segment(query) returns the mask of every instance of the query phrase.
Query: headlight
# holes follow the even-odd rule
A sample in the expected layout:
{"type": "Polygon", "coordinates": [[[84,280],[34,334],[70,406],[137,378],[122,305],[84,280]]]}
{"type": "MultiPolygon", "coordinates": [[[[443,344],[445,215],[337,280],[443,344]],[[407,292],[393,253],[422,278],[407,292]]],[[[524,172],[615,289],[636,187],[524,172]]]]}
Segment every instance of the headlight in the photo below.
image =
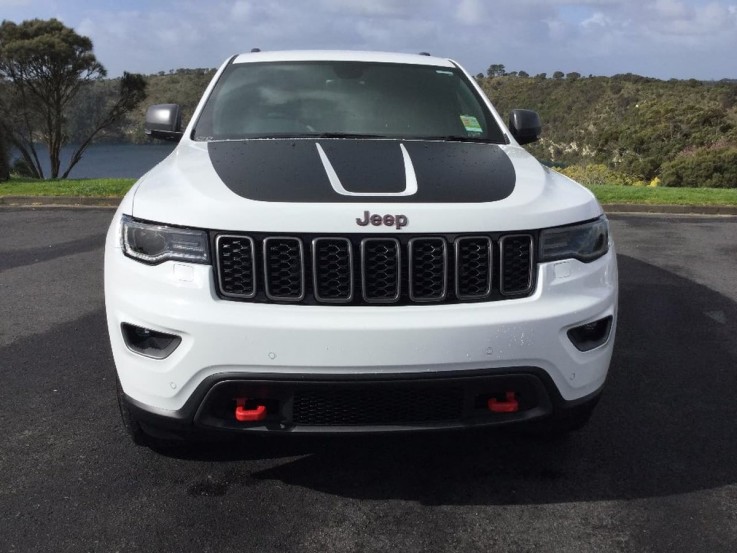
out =
{"type": "Polygon", "coordinates": [[[609,250],[609,236],[608,221],[604,215],[596,220],[581,224],[542,230],[540,236],[540,261],[549,261],[572,258],[585,262],[590,262],[604,255],[609,250]]]}
{"type": "Polygon", "coordinates": [[[210,259],[207,235],[206,231],[185,229],[135,221],[131,217],[123,215],[121,225],[122,235],[121,240],[124,253],[128,256],[145,263],[156,264],[169,260],[176,260],[197,263],[209,263],[210,259]]]}

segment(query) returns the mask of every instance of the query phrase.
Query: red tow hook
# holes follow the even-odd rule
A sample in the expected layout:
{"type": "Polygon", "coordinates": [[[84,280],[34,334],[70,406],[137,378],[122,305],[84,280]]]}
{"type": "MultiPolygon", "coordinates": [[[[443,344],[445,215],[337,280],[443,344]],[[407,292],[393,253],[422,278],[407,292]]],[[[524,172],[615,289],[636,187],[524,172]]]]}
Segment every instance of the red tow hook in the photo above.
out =
{"type": "Polygon", "coordinates": [[[246,409],[245,406],[247,398],[236,398],[235,419],[240,422],[246,422],[259,421],[265,419],[267,414],[267,410],[265,405],[258,405],[253,409],[246,409]]]}
{"type": "Polygon", "coordinates": [[[496,413],[513,413],[519,411],[519,403],[515,396],[515,392],[511,391],[507,391],[505,395],[505,401],[500,401],[493,397],[489,399],[487,404],[490,411],[496,413]]]}

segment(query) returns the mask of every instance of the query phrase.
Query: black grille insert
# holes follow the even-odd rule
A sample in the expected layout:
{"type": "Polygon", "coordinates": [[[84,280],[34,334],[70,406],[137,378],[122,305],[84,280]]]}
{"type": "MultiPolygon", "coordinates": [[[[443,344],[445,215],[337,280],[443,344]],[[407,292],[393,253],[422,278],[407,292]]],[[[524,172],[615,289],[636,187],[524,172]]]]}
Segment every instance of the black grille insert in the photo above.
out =
{"type": "Polygon", "coordinates": [[[489,297],[492,291],[493,247],[490,237],[463,237],[456,241],[456,294],[461,299],[481,299],[489,297]]]}
{"type": "Polygon", "coordinates": [[[217,239],[217,248],[218,254],[217,258],[220,289],[224,296],[242,298],[253,298],[256,293],[255,258],[254,240],[248,236],[220,235],[217,239]]]}
{"type": "Polygon", "coordinates": [[[346,303],[352,301],[354,292],[353,275],[353,258],[351,241],[344,238],[318,238],[313,241],[313,264],[314,294],[317,301],[326,302],[346,303]]]}
{"type": "Polygon", "coordinates": [[[302,241],[298,238],[286,237],[270,237],[263,240],[265,280],[265,292],[267,297],[272,300],[295,301],[301,301],[305,296],[304,275],[304,258],[302,241]]]}
{"type": "Polygon", "coordinates": [[[361,242],[361,254],[364,270],[362,274],[363,292],[364,300],[369,303],[393,303],[399,300],[400,294],[400,248],[399,241],[395,239],[367,238],[361,242]]]}
{"type": "Polygon", "coordinates": [[[531,295],[535,286],[535,232],[521,234],[457,235],[425,236],[420,235],[374,236],[361,235],[329,236],[271,236],[255,233],[247,235],[215,234],[217,281],[220,295],[225,299],[261,302],[291,302],[356,305],[379,304],[403,305],[421,303],[449,303],[504,300],[531,295]]]}
{"type": "Polygon", "coordinates": [[[409,241],[409,295],[411,300],[419,302],[432,301],[439,301],[445,298],[447,289],[447,265],[448,261],[446,240],[442,238],[414,238],[409,241]]]}
{"type": "Polygon", "coordinates": [[[501,246],[501,275],[500,292],[505,295],[521,295],[530,292],[532,285],[532,261],[533,257],[532,236],[528,235],[509,235],[502,238],[500,242],[501,246]]]}
{"type": "Polygon", "coordinates": [[[433,388],[401,387],[383,387],[379,389],[353,389],[298,391],[294,397],[292,422],[296,425],[319,426],[394,425],[455,421],[462,417],[464,392],[462,387],[433,388]]]}

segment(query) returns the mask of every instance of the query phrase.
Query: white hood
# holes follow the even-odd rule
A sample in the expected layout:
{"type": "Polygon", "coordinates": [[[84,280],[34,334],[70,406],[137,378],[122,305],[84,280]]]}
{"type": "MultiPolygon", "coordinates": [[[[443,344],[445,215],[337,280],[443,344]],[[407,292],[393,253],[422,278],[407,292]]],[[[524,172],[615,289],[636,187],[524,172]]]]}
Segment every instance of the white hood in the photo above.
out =
{"type": "MultiPolygon", "coordinates": [[[[469,177],[461,164],[443,182],[447,182],[448,201],[415,201],[432,197],[427,195],[401,193],[378,195],[358,194],[330,197],[330,201],[290,201],[288,195],[281,201],[254,199],[223,180],[223,175],[238,182],[242,160],[225,158],[216,170],[207,142],[195,142],[185,137],[172,154],[141,178],[129,194],[134,194],[131,215],[143,220],[205,229],[279,233],[346,233],[350,232],[451,233],[527,230],[557,226],[595,218],[603,212],[591,192],[566,177],[544,167],[520,146],[494,146],[511,176],[511,187],[508,182],[500,200],[491,192],[492,201],[453,201],[452,188],[469,177]],[[408,223],[403,229],[356,225],[365,212],[382,215],[404,215],[408,223]]],[[[422,167],[417,167],[417,155],[412,153],[413,146],[406,142],[408,148],[396,149],[397,156],[404,155],[404,178],[410,179],[410,169],[418,174],[419,190],[423,191],[422,167]]],[[[321,161],[326,172],[324,180],[329,187],[331,166],[325,154],[329,146],[315,148],[315,165],[321,161]]],[[[382,160],[377,158],[359,168],[363,174],[382,176],[382,160]]],[[[276,168],[291,162],[287,155],[270,161],[276,168]]],[[[249,169],[263,169],[258,160],[251,158],[249,169]]],[[[261,181],[268,183],[268,173],[261,172],[261,181]]],[[[495,174],[490,174],[489,186],[495,186],[495,174]]]]}

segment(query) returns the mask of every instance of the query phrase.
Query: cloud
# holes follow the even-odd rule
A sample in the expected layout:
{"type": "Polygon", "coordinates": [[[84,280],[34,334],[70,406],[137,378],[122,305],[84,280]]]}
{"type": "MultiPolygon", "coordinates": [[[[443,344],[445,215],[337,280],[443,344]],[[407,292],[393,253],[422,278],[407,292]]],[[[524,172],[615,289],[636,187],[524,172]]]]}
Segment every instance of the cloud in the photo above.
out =
{"type": "Polygon", "coordinates": [[[695,76],[702,78],[737,77],[737,59],[724,53],[737,50],[737,0],[483,0],[210,0],[206,2],[195,0],[128,0],[124,3],[103,2],[87,3],[50,0],[0,0],[0,6],[16,6],[5,10],[13,20],[55,15],[93,39],[96,55],[114,76],[124,70],[147,73],[183,67],[213,67],[234,53],[258,47],[264,50],[311,48],[396,50],[409,52],[426,51],[456,59],[474,73],[485,70],[491,63],[502,63],[510,70],[524,70],[530,73],[561,71],[600,74],[631,72],[666,78],[695,76]]]}
{"type": "Polygon", "coordinates": [[[613,20],[609,17],[601,12],[596,12],[588,18],[581,22],[581,27],[588,30],[607,28],[614,26],[613,20]]]}
{"type": "Polygon", "coordinates": [[[238,21],[248,20],[253,13],[253,9],[251,3],[245,0],[237,0],[233,5],[230,11],[230,16],[234,19],[238,21]]]}
{"type": "Polygon", "coordinates": [[[670,19],[684,18],[689,15],[689,10],[684,2],[676,0],[657,0],[654,5],[654,9],[658,16],[670,19]]]}
{"type": "Polygon", "coordinates": [[[467,25],[478,25],[484,22],[486,14],[484,6],[480,0],[461,0],[458,6],[455,16],[456,20],[462,24],[467,25]]]}
{"type": "Polygon", "coordinates": [[[322,0],[319,4],[331,13],[339,13],[350,14],[356,16],[384,17],[391,16],[397,16],[403,14],[405,9],[400,2],[393,0],[374,0],[370,1],[360,0],[322,0]]]}

